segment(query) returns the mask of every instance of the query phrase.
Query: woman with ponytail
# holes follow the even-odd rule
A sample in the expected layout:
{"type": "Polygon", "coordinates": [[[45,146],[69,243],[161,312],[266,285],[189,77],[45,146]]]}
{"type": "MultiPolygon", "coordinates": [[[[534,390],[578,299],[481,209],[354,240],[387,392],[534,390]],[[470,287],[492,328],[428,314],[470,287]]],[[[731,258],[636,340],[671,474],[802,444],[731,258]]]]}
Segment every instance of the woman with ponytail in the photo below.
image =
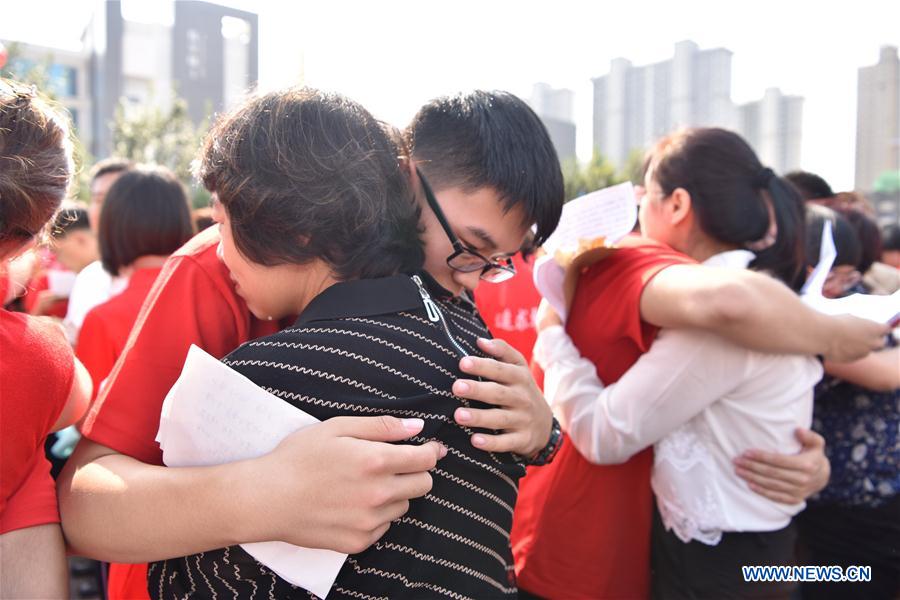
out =
{"type": "MultiPolygon", "coordinates": [[[[545,372],[545,394],[572,442],[584,458],[595,464],[626,463],[642,455],[653,465],[650,480],[655,497],[652,532],[653,597],[788,597],[789,584],[744,582],[740,566],[792,564],[795,535],[790,520],[805,504],[788,494],[761,495],[750,477],[732,462],[744,452],[753,449],[791,454],[801,449],[794,432],[811,424],[813,387],[823,374],[818,360],[802,355],[774,355],[751,351],[707,331],[654,328],[649,317],[653,311],[652,280],[664,269],[678,269],[677,252],[711,267],[763,270],[796,289],[804,274],[803,203],[790,186],[761,164],[749,145],[737,135],[722,129],[705,128],[682,131],[662,140],[648,158],[639,217],[644,241],[628,245],[582,273],[569,315],[568,334],[556,316],[546,312],[538,318],[541,331],[533,356],[545,372]],[[600,350],[579,354],[587,336],[604,339],[617,320],[633,320],[637,360],[621,377],[605,375],[603,362],[615,362],[623,347],[613,340],[600,350]],[[574,329],[588,310],[594,313],[592,332],[574,329]],[[616,306],[628,300],[633,287],[640,311],[616,306]],[[652,256],[668,260],[650,270],[638,264],[652,256]],[[615,292],[618,296],[600,308],[598,297],[615,292]]],[[[624,493],[610,488],[609,495],[624,493]]]]}

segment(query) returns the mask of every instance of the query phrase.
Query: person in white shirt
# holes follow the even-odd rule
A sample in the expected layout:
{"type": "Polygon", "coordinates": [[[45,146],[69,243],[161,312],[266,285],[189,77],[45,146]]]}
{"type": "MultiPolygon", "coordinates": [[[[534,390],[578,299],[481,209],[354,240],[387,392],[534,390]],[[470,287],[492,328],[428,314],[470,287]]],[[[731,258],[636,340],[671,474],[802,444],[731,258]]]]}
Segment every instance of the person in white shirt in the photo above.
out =
{"type": "MultiPolygon", "coordinates": [[[[591,362],[581,356],[554,316],[544,307],[534,358],[545,371],[545,395],[574,446],[590,461],[601,464],[619,463],[652,444],[656,448],[652,481],[658,511],[653,533],[653,592],[655,597],[788,596],[791,584],[743,582],[741,565],[792,564],[795,535],[790,518],[805,507],[803,503],[783,504],[753,492],[736,472],[732,460],[751,447],[790,453],[800,449],[793,432],[811,423],[813,387],[822,377],[822,367],[814,357],[763,354],[742,348],[712,333],[692,330],[662,330],[648,352],[615,384],[603,387],[591,362]]],[[[804,275],[802,245],[803,211],[801,201],[789,185],[762,166],[750,147],[736,134],[720,129],[706,128],[682,131],[660,141],[648,160],[640,217],[642,233],[708,265],[765,270],[795,287],[804,275]]]]}
{"type": "MultiPolygon", "coordinates": [[[[104,270],[100,260],[95,260],[78,273],[69,296],[69,302],[66,315],[63,322],[69,342],[74,346],[77,342],[78,334],[85,317],[92,308],[106,301],[127,287],[127,278],[114,277],[104,270]]],[[[121,174],[133,167],[133,162],[122,159],[111,158],[98,162],[92,170],[91,189],[91,202],[88,209],[90,225],[95,237],[98,233],[100,212],[108,190],[121,174]]]]}

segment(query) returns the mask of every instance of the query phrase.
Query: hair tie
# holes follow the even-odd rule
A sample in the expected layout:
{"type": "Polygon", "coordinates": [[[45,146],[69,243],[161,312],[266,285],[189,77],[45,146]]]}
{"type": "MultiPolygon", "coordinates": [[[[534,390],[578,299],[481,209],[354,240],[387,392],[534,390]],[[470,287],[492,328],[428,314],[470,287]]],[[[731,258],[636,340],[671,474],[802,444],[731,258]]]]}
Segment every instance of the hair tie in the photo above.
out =
{"type": "Polygon", "coordinates": [[[775,176],[773,171],[768,168],[763,168],[756,177],[757,187],[763,188],[760,193],[761,198],[767,210],[768,226],[766,233],[762,238],[756,241],[745,243],[745,248],[757,253],[762,251],[774,245],[777,239],[777,222],[771,195],[764,190],[770,186],[772,180],[775,176]]]}
{"type": "Polygon", "coordinates": [[[755,176],[753,182],[754,188],[767,188],[775,175],[774,171],[770,168],[764,166],[755,176]]]}

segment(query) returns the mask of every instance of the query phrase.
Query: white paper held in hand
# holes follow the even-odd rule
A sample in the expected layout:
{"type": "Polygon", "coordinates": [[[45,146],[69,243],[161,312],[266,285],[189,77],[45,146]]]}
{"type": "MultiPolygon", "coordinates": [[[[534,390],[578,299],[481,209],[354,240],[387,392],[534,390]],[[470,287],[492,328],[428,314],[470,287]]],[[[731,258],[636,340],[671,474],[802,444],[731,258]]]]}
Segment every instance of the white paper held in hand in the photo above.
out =
{"type": "Polygon", "coordinates": [[[536,261],[533,276],[536,287],[542,296],[547,299],[563,320],[567,319],[563,285],[566,270],[553,259],[557,251],[572,252],[577,250],[581,241],[603,237],[608,245],[615,244],[633,230],[637,217],[637,202],[633,186],[630,181],[585,194],[568,202],[563,207],[561,218],[556,229],[543,245],[546,255],[536,261]]]}
{"type": "Polygon", "coordinates": [[[822,294],[825,282],[837,256],[837,252],[834,241],[831,221],[826,220],[823,226],[818,263],[802,288],[802,300],[810,307],[820,312],[833,316],[847,314],[886,324],[895,324],[900,318],[900,290],[889,296],[862,294],[853,294],[839,298],[827,298],[822,294]]]}
{"type": "MultiPolygon", "coordinates": [[[[181,375],[163,403],[157,440],[162,448],[164,464],[173,467],[215,465],[261,456],[271,451],[288,435],[304,427],[317,423],[317,419],[268,392],[197,347],[191,345],[181,375]]],[[[305,548],[281,542],[260,542],[240,545],[254,558],[291,583],[304,588],[324,599],[348,555],[328,550],[305,548]]]]}

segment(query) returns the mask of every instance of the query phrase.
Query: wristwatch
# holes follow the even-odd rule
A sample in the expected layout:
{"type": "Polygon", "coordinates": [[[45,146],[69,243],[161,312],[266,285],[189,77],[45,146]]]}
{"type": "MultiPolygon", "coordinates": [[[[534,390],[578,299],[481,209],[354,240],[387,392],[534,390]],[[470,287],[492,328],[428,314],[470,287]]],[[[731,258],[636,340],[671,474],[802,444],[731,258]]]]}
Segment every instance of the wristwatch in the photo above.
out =
{"type": "Polygon", "coordinates": [[[561,447],[563,443],[564,437],[558,420],[554,416],[552,423],[550,437],[547,443],[541,450],[526,461],[526,464],[530,466],[541,466],[546,465],[552,462],[561,447]]]}

